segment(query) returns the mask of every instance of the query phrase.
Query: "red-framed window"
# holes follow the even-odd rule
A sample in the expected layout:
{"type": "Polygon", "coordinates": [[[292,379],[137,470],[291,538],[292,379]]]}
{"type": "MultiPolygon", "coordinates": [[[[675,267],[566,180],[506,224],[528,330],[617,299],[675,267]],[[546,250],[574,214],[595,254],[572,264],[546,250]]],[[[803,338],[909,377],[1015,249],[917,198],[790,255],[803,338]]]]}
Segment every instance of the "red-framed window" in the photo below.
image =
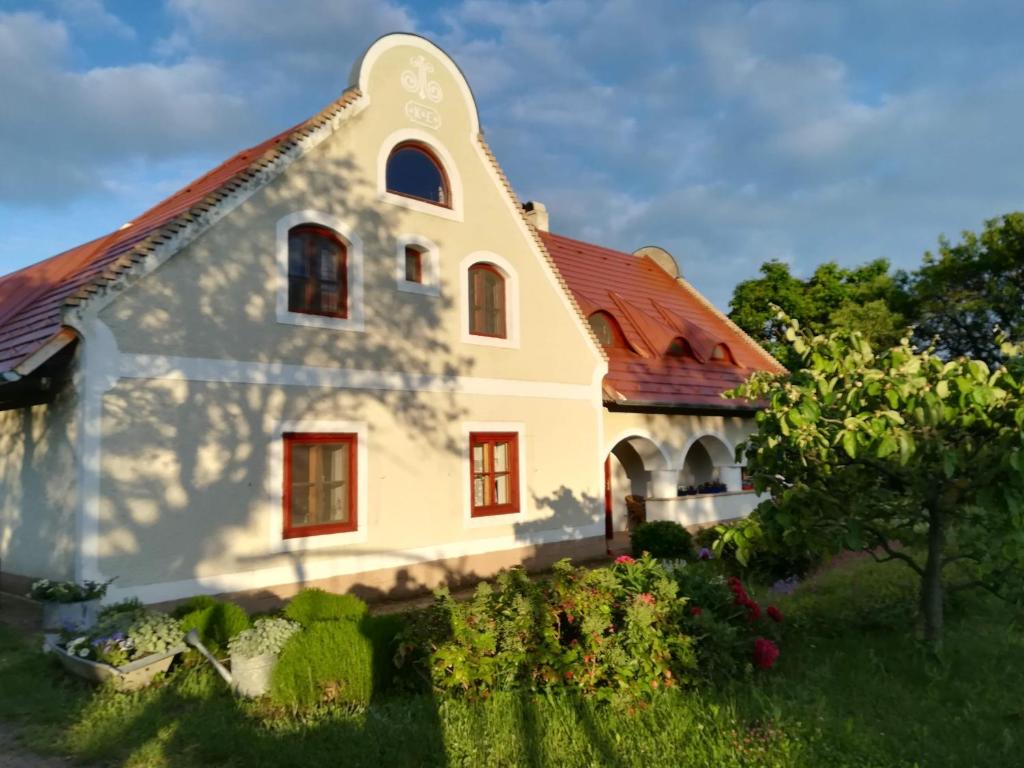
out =
{"type": "Polygon", "coordinates": [[[324,534],[353,531],[357,529],[357,435],[351,434],[285,433],[284,438],[284,539],[324,534]]]}
{"type": "Polygon", "coordinates": [[[471,515],[475,517],[519,513],[518,434],[514,433],[470,433],[470,444],[471,515]]]}
{"type": "Polygon", "coordinates": [[[423,251],[415,246],[406,246],[405,251],[405,281],[413,283],[423,283],[423,259],[424,255],[423,251]]]}
{"type": "Polygon", "coordinates": [[[300,225],[290,229],[288,237],[288,307],[290,312],[345,318],[348,312],[347,248],[337,234],[324,227],[313,225],[300,225]]]}
{"type": "Polygon", "coordinates": [[[491,264],[477,263],[469,268],[469,330],[471,334],[499,338],[506,338],[506,293],[504,276],[491,264]]]}
{"type": "Polygon", "coordinates": [[[415,142],[403,142],[394,147],[388,157],[386,168],[386,188],[388,192],[419,200],[443,207],[451,208],[450,184],[443,167],[432,151],[422,144],[415,142]]]}

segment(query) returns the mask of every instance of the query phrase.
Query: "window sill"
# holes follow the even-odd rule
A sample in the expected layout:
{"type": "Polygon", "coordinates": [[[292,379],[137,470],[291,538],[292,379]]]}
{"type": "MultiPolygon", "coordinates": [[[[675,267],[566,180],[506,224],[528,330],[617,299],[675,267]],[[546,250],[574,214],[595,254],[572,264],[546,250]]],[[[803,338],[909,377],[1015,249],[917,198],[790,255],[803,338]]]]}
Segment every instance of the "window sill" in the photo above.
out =
{"type": "Polygon", "coordinates": [[[364,526],[354,531],[289,538],[281,538],[273,553],[289,553],[343,546],[360,543],[365,543],[367,539],[367,532],[364,526]]]}
{"type": "Polygon", "coordinates": [[[389,192],[381,192],[377,195],[379,201],[388,203],[405,209],[427,214],[440,218],[461,223],[463,220],[462,211],[413,198],[389,192]]]}
{"type": "Polygon", "coordinates": [[[463,336],[462,342],[470,344],[500,348],[515,349],[519,348],[518,339],[486,336],[467,333],[463,336]]]}
{"type": "Polygon", "coordinates": [[[521,510],[517,512],[513,512],[489,515],[484,515],[476,517],[470,516],[465,522],[465,528],[480,528],[495,527],[505,525],[510,525],[523,522],[525,519],[525,513],[521,510]]]}
{"type": "Polygon", "coordinates": [[[361,332],[365,330],[361,316],[351,316],[347,318],[342,318],[285,311],[277,314],[277,323],[282,324],[327,329],[361,332]]]}
{"type": "Polygon", "coordinates": [[[437,284],[420,283],[402,280],[397,281],[397,290],[403,292],[422,295],[437,296],[440,294],[440,288],[437,284]]]}

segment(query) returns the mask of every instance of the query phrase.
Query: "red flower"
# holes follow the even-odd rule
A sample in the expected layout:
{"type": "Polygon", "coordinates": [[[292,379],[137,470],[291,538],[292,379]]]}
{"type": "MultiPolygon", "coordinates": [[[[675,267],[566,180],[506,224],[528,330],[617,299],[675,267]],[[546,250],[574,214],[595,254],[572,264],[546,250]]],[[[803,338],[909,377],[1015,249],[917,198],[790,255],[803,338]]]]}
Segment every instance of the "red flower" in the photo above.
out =
{"type": "Polygon", "coordinates": [[[622,555],[618,557],[613,561],[617,564],[633,564],[636,562],[635,559],[628,555],[622,555]]]}
{"type": "Polygon", "coordinates": [[[690,609],[691,616],[696,617],[700,616],[702,613],[702,609],[698,606],[692,606],[690,609]]]}
{"type": "Polygon", "coordinates": [[[761,615],[761,609],[758,603],[749,598],[742,604],[748,609],[748,621],[753,622],[759,619],[761,615]]]}
{"type": "Polygon", "coordinates": [[[765,670],[769,669],[773,667],[780,653],[778,646],[770,640],[761,637],[757,637],[754,642],[754,664],[757,668],[765,670]]]}
{"type": "Polygon", "coordinates": [[[653,595],[645,592],[638,595],[638,599],[643,602],[649,605],[653,605],[655,603],[655,599],[653,595]]]}
{"type": "Polygon", "coordinates": [[[733,576],[728,579],[728,587],[734,594],[738,594],[745,591],[744,590],[742,583],[737,577],[733,576]]]}
{"type": "Polygon", "coordinates": [[[773,605],[768,607],[766,612],[771,619],[777,623],[783,623],[783,615],[776,606],[773,605]]]}

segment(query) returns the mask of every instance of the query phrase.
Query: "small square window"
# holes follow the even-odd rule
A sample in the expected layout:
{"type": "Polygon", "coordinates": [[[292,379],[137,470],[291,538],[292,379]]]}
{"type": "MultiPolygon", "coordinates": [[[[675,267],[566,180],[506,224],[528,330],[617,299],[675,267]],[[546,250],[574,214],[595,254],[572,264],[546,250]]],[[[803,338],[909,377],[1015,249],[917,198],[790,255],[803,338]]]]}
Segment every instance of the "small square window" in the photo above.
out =
{"type": "Polygon", "coordinates": [[[288,433],[284,436],[284,539],[323,534],[354,531],[357,527],[356,480],[356,458],[357,436],[353,434],[318,434],[288,433]]]}

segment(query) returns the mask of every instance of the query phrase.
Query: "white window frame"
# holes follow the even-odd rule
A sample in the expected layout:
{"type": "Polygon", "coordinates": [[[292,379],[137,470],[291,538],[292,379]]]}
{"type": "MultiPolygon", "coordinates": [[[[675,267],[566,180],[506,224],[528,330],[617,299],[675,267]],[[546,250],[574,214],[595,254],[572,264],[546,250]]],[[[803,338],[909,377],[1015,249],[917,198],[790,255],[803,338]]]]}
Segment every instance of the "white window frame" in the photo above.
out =
{"type": "Polygon", "coordinates": [[[501,348],[516,349],[520,348],[520,300],[518,275],[510,262],[498,254],[488,251],[477,251],[466,257],[459,265],[460,281],[460,299],[459,303],[461,338],[463,343],[501,348]],[[505,281],[505,312],[506,338],[500,338],[470,334],[469,279],[469,268],[478,263],[488,264],[498,269],[505,281]]]}
{"type": "Polygon", "coordinates": [[[349,223],[329,213],[308,209],[287,214],[276,223],[277,280],[276,301],[276,317],[277,323],[336,330],[364,332],[363,276],[364,272],[364,256],[362,240],[349,223]],[[347,251],[347,289],[348,297],[347,317],[341,318],[294,312],[288,310],[288,234],[291,229],[302,224],[318,225],[334,231],[345,243],[347,251]]]}
{"type": "Polygon", "coordinates": [[[445,146],[434,136],[418,129],[406,128],[394,132],[385,139],[379,151],[377,165],[377,192],[379,200],[403,208],[453,221],[461,222],[465,219],[463,205],[464,199],[461,178],[452,156],[445,146]],[[414,142],[422,144],[433,152],[441,164],[449,186],[450,208],[414,198],[389,192],[387,188],[387,161],[393,149],[398,145],[405,142],[414,142]]]}
{"type": "Polygon", "coordinates": [[[266,490],[271,501],[270,528],[270,552],[298,552],[367,542],[369,510],[368,501],[368,423],[360,421],[300,420],[279,423],[274,430],[268,449],[267,458],[269,465],[266,475],[266,490]],[[305,536],[285,539],[283,534],[285,497],[284,480],[284,433],[311,434],[319,433],[356,434],[356,529],[352,531],[305,536]]]}
{"type": "Polygon", "coordinates": [[[526,505],[528,501],[526,427],[524,422],[474,422],[462,422],[462,463],[459,480],[463,489],[463,525],[465,529],[505,526],[521,523],[526,520],[526,505]],[[517,435],[518,488],[519,512],[476,517],[472,516],[472,485],[470,481],[472,470],[471,433],[513,433],[517,435]]]}
{"type": "Polygon", "coordinates": [[[398,237],[396,241],[396,261],[395,274],[397,290],[410,293],[435,296],[440,294],[440,253],[438,247],[430,240],[424,236],[413,234],[405,234],[398,237]],[[422,282],[416,283],[405,279],[405,254],[407,246],[414,246],[421,251],[422,282]]]}

